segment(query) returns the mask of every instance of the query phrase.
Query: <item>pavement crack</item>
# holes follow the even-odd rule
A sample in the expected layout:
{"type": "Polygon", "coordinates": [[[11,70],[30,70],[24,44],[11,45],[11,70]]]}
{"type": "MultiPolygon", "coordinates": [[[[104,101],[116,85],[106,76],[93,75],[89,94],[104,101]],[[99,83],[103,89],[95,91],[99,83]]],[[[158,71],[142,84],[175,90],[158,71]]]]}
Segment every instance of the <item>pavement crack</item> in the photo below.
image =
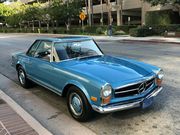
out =
{"type": "Polygon", "coordinates": [[[53,119],[57,117],[61,114],[63,113],[61,112],[56,112],[56,114],[52,115],[48,118],[46,119],[50,120],[53,119]]]}

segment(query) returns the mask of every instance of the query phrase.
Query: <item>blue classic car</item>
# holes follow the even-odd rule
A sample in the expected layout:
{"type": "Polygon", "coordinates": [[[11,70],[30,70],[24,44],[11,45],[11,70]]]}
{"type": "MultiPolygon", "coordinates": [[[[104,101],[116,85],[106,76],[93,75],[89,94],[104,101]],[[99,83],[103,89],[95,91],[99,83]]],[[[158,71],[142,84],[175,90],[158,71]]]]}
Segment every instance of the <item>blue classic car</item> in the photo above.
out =
{"type": "Polygon", "coordinates": [[[12,64],[17,70],[19,81],[22,87],[27,88],[31,87],[33,82],[38,84],[58,94],[59,95],[67,97],[67,103],[68,109],[73,118],[79,121],[85,121],[89,119],[94,111],[101,113],[107,113],[138,107],[146,108],[152,104],[154,98],[162,89],[163,71],[158,67],[131,59],[109,56],[104,54],[93,39],[88,37],[62,37],[60,38],[51,38],[39,39],[35,41],[26,53],[17,53],[12,55],[12,64]]]}

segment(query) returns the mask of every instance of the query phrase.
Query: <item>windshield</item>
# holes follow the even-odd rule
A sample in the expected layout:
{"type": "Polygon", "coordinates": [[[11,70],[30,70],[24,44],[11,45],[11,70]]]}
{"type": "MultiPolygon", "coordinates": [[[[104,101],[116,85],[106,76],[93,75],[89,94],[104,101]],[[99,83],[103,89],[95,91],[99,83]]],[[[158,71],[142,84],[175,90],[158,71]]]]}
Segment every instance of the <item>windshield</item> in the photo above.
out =
{"type": "Polygon", "coordinates": [[[70,42],[65,43],[59,42],[55,43],[54,46],[55,49],[60,61],[63,60],[77,58],[81,58],[95,56],[103,55],[99,48],[97,47],[96,43],[92,40],[88,40],[86,41],[70,42]]]}

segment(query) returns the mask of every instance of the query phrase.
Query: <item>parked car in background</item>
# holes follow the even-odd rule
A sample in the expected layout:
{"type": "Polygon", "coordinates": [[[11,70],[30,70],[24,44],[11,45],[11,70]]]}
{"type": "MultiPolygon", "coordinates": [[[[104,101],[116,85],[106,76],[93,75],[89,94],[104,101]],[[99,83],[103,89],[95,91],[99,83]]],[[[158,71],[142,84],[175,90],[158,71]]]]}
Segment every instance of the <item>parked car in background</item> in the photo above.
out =
{"type": "Polygon", "coordinates": [[[79,121],[85,121],[89,119],[94,111],[101,113],[107,113],[138,107],[146,108],[152,104],[154,97],[162,90],[163,70],[155,66],[127,58],[116,57],[105,55],[92,38],[86,37],[62,37],[60,38],[51,38],[37,39],[28,50],[27,52],[17,53],[13,54],[12,59],[12,65],[17,70],[19,81],[22,87],[27,88],[32,87],[32,81],[62,96],[67,97],[67,105],[72,117],[79,121]]]}

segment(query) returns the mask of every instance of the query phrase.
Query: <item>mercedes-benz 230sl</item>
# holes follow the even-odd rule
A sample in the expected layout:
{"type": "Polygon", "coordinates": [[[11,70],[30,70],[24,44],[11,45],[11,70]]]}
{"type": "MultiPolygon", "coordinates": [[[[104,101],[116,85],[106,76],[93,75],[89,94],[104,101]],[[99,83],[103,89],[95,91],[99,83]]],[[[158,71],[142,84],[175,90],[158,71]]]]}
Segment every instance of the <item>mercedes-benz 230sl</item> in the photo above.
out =
{"type": "Polygon", "coordinates": [[[17,70],[19,81],[22,87],[27,88],[31,87],[33,82],[38,84],[62,96],[67,97],[67,105],[72,117],[79,121],[85,121],[90,118],[94,110],[100,113],[107,113],[138,107],[146,108],[152,104],[154,97],[162,90],[163,70],[155,66],[127,58],[121,58],[121,57],[105,55],[92,38],[86,37],[62,37],[60,38],[51,38],[37,39],[28,50],[26,53],[15,53],[12,57],[12,64],[17,70]]]}

